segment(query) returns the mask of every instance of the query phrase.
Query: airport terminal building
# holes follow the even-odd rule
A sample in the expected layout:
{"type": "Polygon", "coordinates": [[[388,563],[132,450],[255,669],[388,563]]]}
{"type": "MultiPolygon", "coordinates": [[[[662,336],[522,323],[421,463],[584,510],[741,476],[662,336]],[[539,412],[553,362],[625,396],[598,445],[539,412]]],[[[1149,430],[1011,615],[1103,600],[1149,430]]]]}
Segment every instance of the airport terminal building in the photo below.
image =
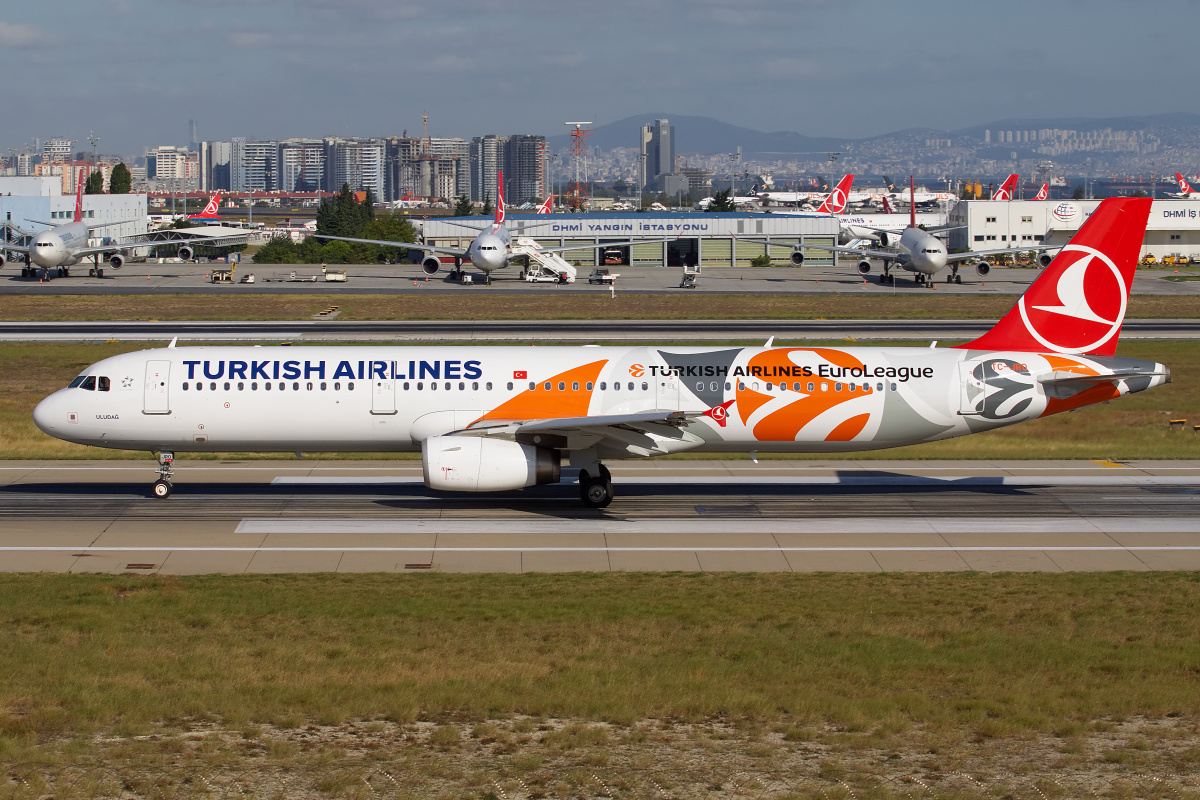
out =
{"type": "MultiPolygon", "coordinates": [[[[96,229],[92,234],[95,239],[118,238],[147,233],[147,196],[143,194],[98,194],[82,196],[83,215],[90,225],[116,221],[121,224],[96,229]]],[[[69,224],[74,218],[76,196],[56,194],[28,196],[8,195],[0,196],[0,225],[10,225],[28,232],[46,231],[46,226],[33,224],[31,220],[58,225],[69,224]]]]}
{"type": "MultiPolygon", "coordinates": [[[[783,215],[756,213],[628,213],[604,214],[509,215],[506,222],[514,238],[527,237],[546,247],[653,240],[621,247],[584,249],[560,254],[568,261],[579,266],[750,266],[752,259],[768,253],[775,264],[787,264],[794,248],[805,244],[836,245],[839,231],[838,217],[822,215],[783,215]]],[[[422,229],[425,244],[464,249],[479,230],[492,223],[491,217],[474,216],[426,220],[422,229]]],[[[806,249],[806,263],[833,266],[836,254],[826,250],[806,249]]]]}
{"type": "MultiPolygon", "coordinates": [[[[1018,249],[1039,244],[1061,245],[1068,241],[1101,201],[1097,200],[996,201],[974,200],[956,202],[949,211],[948,225],[959,226],[951,231],[948,244],[952,251],[994,249],[1012,247],[1018,249]]],[[[1182,256],[1200,262],[1200,201],[1172,200],[1154,200],[1149,219],[1141,256],[1151,255],[1160,260],[1167,255],[1182,256]]]]}

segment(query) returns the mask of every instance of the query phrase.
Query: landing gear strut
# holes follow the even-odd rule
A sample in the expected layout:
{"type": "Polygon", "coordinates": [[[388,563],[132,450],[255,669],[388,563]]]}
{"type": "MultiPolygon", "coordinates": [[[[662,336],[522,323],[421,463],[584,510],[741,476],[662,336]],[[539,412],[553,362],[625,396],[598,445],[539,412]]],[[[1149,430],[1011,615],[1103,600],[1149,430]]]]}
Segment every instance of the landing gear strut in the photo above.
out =
{"type": "Polygon", "coordinates": [[[598,475],[593,476],[585,468],[579,472],[579,481],[582,501],[584,505],[593,508],[604,508],[612,502],[614,495],[610,471],[601,463],[598,467],[598,475]]]}
{"type": "Polygon", "coordinates": [[[172,468],[174,457],[172,452],[159,452],[158,459],[159,466],[158,470],[160,478],[153,485],[153,493],[155,497],[164,499],[170,496],[172,489],[172,482],[173,472],[172,468]]]}

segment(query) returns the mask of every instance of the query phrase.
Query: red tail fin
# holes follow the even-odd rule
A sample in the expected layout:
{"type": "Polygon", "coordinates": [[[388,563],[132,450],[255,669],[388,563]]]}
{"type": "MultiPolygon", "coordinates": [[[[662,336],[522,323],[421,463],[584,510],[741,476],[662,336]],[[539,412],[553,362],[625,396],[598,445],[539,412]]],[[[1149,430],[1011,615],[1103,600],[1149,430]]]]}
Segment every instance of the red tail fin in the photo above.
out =
{"type": "Polygon", "coordinates": [[[494,228],[498,228],[504,224],[505,218],[505,208],[503,190],[503,174],[502,170],[498,170],[497,197],[497,203],[495,211],[494,224],[494,228]]]}
{"type": "Polygon", "coordinates": [[[82,197],[86,179],[85,178],[86,170],[80,170],[77,182],[77,196],[74,214],[74,221],[78,222],[82,220],[82,197]]]}
{"type": "Polygon", "coordinates": [[[883,210],[885,214],[891,214],[895,213],[895,212],[890,203],[888,198],[885,194],[882,198],[882,202],[883,210]]]}
{"type": "Polygon", "coordinates": [[[1015,190],[1019,175],[1014,173],[1009,175],[1002,185],[996,190],[991,199],[994,200],[1013,200],[1013,191],[1015,190]]]}
{"type": "Polygon", "coordinates": [[[915,209],[916,209],[915,198],[915,182],[914,177],[910,175],[910,228],[917,228],[916,222],[915,209]]]}
{"type": "Polygon", "coordinates": [[[554,195],[551,193],[539,208],[536,213],[539,214],[547,214],[551,213],[552,206],[554,195]]]}
{"type": "Polygon", "coordinates": [[[855,174],[847,174],[843,178],[823,201],[817,210],[818,213],[837,214],[844,212],[855,174]]]}
{"type": "Polygon", "coordinates": [[[188,217],[191,219],[210,219],[219,216],[219,201],[220,195],[219,193],[212,196],[204,208],[199,214],[188,217]]]}
{"type": "Polygon", "coordinates": [[[1180,191],[1184,193],[1191,193],[1195,191],[1184,177],[1179,173],[1175,173],[1180,191]]]}
{"type": "Polygon", "coordinates": [[[1048,194],[1049,182],[1043,184],[1043,185],[1039,191],[1031,200],[1045,200],[1048,198],[1048,194]]]}
{"type": "Polygon", "coordinates": [[[958,347],[975,350],[1008,350],[1073,354],[1114,355],[1127,306],[1129,293],[1145,233],[1152,202],[1151,198],[1111,198],[1103,201],[1008,313],[988,332],[973,342],[958,347]]]}

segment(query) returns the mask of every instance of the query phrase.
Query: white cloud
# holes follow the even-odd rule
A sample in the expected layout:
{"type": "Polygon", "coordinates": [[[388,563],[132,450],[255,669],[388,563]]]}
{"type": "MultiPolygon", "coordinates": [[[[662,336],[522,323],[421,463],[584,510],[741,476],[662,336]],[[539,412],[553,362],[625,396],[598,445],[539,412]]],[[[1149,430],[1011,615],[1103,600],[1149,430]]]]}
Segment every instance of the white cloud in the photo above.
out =
{"type": "Polygon", "coordinates": [[[31,48],[55,44],[56,40],[53,35],[34,26],[16,23],[11,23],[0,21],[0,47],[13,48],[31,48]]]}

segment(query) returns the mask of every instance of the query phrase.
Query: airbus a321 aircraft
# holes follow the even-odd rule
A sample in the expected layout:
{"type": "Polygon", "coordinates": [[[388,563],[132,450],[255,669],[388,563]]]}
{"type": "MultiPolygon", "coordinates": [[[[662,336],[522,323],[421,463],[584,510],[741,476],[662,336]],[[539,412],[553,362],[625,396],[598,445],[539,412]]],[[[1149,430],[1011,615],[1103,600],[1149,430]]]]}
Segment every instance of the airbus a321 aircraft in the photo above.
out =
{"type": "MultiPolygon", "coordinates": [[[[454,257],[454,273],[459,273],[465,260],[484,272],[489,282],[491,273],[525,257],[511,252],[511,236],[505,224],[506,215],[503,193],[503,174],[498,172],[497,204],[493,224],[479,232],[466,249],[439,247],[422,244],[409,245],[402,242],[333,236],[316,234],[317,238],[378,245],[422,251],[424,255],[421,262],[423,272],[427,275],[435,275],[442,267],[442,262],[435,254],[447,254],[454,257]]],[[[593,245],[587,244],[556,247],[539,247],[540,251],[550,253],[618,247],[653,241],[668,241],[668,239],[657,239],[597,244],[593,245]]],[[[549,213],[549,198],[540,210],[536,213],[549,213]]]]}
{"type": "Polygon", "coordinates": [[[977,341],[951,348],[677,346],[555,347],[430,346],[174,347],[118,355],[98,362],[35,407],[34,422],[47,434],[82,445],[157,452],[161,469],[153,494],[170,495],[174,454],[183,451],[421,451],[425,484],[435,490],[477,492],[513,490],[560,481],[562,462],[578,468],[582,503],[603,508],[614,496],[606,461],[689,452],[849,452],[907,445],[977,433],[1102,402],[1165,384],[1171,373],[1163,364],[1114,356],[1150,208],[1149,198],[1105,199],[1007,315],[977,341]]]}

